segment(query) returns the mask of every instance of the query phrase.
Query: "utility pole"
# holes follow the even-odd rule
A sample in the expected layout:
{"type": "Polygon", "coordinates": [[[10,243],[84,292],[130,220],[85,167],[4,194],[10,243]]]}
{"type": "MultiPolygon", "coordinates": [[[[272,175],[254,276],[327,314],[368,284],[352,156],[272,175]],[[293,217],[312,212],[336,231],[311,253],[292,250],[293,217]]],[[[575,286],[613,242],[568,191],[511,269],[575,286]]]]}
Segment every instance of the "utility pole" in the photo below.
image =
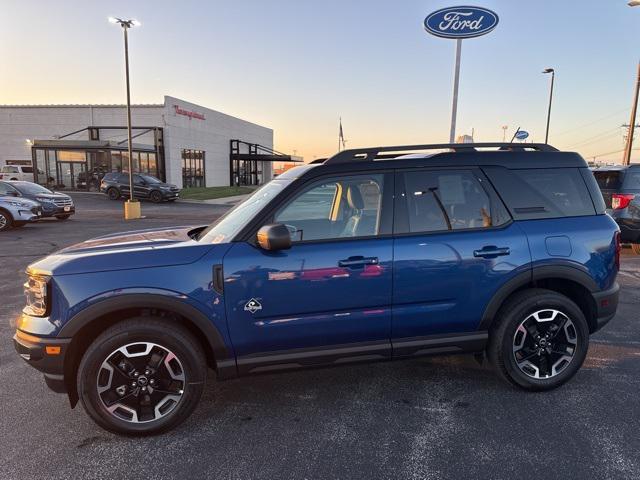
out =
{"type": "Polygon", "coordinates": [[[502,142],[505,143],[506,143],[506,132],[508,128],[508,126],[506,125],[504,125],[501,127],[503,131],[503,137],[502,142]]]}
{"type": "Polygon", "coordinates": [[[631,116],[628,128],[629,128],[627,136],[625,151],[623,159],[623,165],[629,165],[631,160],[631,153],[633,145],[633,138],[634,134],[638,101],[639,94],[640,88],[640,60],[638,64],[637,76],[635,86],[631,111],[631,116]]]}

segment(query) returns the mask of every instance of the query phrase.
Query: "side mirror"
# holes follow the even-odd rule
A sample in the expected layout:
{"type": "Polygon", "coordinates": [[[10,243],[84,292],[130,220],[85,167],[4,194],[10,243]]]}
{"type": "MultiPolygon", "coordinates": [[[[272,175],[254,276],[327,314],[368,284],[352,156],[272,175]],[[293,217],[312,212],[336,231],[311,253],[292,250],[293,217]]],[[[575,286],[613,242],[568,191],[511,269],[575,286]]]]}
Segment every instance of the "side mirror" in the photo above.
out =
{"type": "Polygon", "coordinates": [[[257,233],[257,240],[258,244],[262,249],[270,251],[284,250],[291,248],[291,237],[289,229],[283,224],[269,224],[271,225],[266,225],[260,228],[257,233]]]}

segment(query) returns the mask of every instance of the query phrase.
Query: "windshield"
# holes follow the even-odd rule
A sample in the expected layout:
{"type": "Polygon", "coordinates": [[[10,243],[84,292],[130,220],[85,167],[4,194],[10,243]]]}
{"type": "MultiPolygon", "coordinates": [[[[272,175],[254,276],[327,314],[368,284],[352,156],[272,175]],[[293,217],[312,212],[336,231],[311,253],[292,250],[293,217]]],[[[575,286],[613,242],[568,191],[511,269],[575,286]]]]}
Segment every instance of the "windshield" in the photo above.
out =
{"type": "Polygon", "coordinates": [[[34,183],[30,183],[24,182],[26,183],[17,183],[13,185],[22,193],[25,194],[52,194],[52,192],[46,188],[40,185],[34,183]]]}
{"type": "Polygon", "coordinates": [[[140,177],[149,184],[163,183],[162,181],[154,177],[147,175],[141,174],[140,177]]]}
{"type": "Polygon", "coordinates": [[[273,180],[257,190],[248,198],[221,217],[215,222],[200,233],[197,240],[210,243],[222,243],[230,241],[262,208],[287,186],[291,181],[279,180],[273,180]]]}

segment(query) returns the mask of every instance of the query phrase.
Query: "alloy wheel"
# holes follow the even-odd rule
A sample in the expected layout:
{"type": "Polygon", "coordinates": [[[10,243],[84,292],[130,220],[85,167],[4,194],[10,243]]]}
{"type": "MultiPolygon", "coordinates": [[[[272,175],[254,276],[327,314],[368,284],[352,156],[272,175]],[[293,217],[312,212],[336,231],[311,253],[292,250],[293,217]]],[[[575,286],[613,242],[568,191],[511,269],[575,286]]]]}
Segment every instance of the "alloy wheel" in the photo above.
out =
{"type": "Polygon", "coordinates": [[[0,213],[0,230],[7,228],[7,226],[8,222],[6,217],[4,214],[0,213]]]}
{"type": "Polygon", "coordinates": [[[557,309],[543,309],[535,312],[527,316],[517,328],[513,338],[513,355],[519,369],[528,376],[535,379],[547,379],[559,375],[571,362],[577,349],[578,335],[575,325],[567,315],[557,309]]]}
{"type": "Polygon", "coordinates": [[[114,417],[130,423],[142,423],[156,421],[164,417],[174,410],[183,397],[186,386],[185,373],[180,359],[167,348],[155,343],[145,342],[136,342],[119,348],[108,355],[99,368],[97,379],[97,392],[104,408],[114,417]]]}

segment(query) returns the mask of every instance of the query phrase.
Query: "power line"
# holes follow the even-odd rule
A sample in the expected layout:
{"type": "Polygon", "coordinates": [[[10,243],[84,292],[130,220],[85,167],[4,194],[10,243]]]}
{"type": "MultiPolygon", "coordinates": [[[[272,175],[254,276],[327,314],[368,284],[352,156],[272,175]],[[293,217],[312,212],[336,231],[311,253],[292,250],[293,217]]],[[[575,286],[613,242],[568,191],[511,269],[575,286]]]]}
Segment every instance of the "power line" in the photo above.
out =
{"type": "Polygon", "coordinates": [[[580,147],[599,141],[601,141],[609,137],[613,137],[615,135],[619,134],[620,130],[620,127],[615,127],[612,129],[610,129],[599,134],[592,136],[588,139],[573,144],[566,148],[571,149],[579,146],[580,147]]]}
{"type": "Polygon", "coordinates": [[[567,130],[565,130],[559,133],[554,133],[554,137],[561,136],[567,133],[584,128],[585,127],[590,126],[612,117],[619,114],[619,113],[628,111],[628,108],[624,108],[595,120],[579,126],[573,127],[567,130]]]}

